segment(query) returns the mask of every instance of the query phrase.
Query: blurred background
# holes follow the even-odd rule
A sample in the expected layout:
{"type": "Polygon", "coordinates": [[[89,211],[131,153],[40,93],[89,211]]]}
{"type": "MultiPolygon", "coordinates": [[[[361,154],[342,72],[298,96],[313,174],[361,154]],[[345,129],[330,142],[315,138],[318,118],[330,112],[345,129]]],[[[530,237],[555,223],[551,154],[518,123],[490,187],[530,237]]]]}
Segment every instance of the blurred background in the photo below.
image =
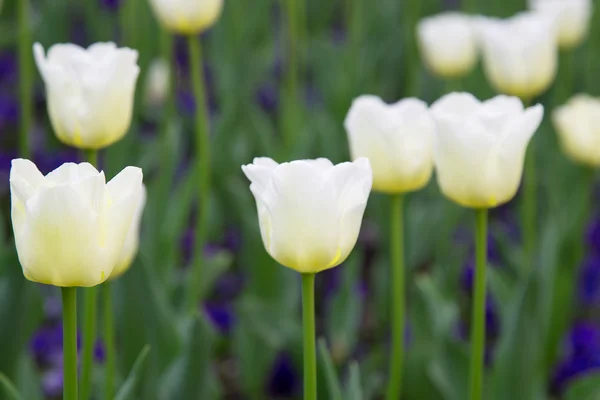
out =
{"type": "MultiPolygon", "coordinates": [[[[417,19],[446,10],[466,10],[458,0],[226,0],[220,21],[202,36],[205,78],[210,119],[213,187],[210,202],[209,240],[203,249],[204,270],[201,284],[200,323],[183,312],[183,290],[194,250],[197,172],[194,168],[194,109],[187,45],[183,38],[173,38],[174,99],[155,99],[147,83],[150,67],[169,43],[145,0],[31,0],[28,12],[30,37],[47,48],[54,43],[72,42],[85,47],[97,41],[112,41],[138,50],[140,67],[133,124],[124,140],[100,152],[100,165],[109,179],[127,165],[141,166],[148,191],[139,256],[130,270],[114,283],[118,386],[125,380],[143,346],[151,346],[134,399],[300,399],[302,387],[302,350],[299,275],[276,264],[265,251],[259,233],[255,204],[240,166],[261,155],[281,161],[302,158],[328,157],[335,163],[350,159],[343,121],[353,99],[360,94],[376,94],[389,102],[414,95],[430,103],[449,91],[465,90],[484,100],[494,95],[479,66],[469,77],[448,83],[434,76],[422,66],[414,34],[417,19]],[[290,45],[298,49],[297,96],[291,99],[288,78],[290,45]],[[289,17],[298,16],[297,40],[290,42],[289,17]],[[282,146],[288,129],[296,130],[292,145],[282,146]]],[[[572,163],[559,151],[555,132],[547,116],[535,137],[538,151],[539,264],[533,272],[523,268],[517,199],[491,212],[488,254],[490,262],[487,307],[486,399],[511,400],[548,399],[589,400],[590,387],[600,388],[600,186],[589,184],[593,172],[572,163]]],[[[403,399],[428,400],[463,400],[467,398],[469,314],[473,272],[472,214],[442,198],[433,179],[427,188],[408,197],[407,216],[408,315],[403,399]]],[[[62,335],[59,288],[30,283],[23,277],[12,238],[8,176],[11,159],[18,157],[20,118],[18,40],[18,0],[5,0],[0,13],[0,357],[0,371],[9,376],[27,400],[58,399],[62,397],[62,335]]],[[[389,330],[388,198],[372,193],[356,250],[344,264],[317,276],[317,335],[327,344],[319,352],[319,398],[331,400],[332,373],[327,374],[324,362],[329,356],[346,399],[378,399],[383,397],[388,368],[389,330]]],[[[57,142],[47,117],[44,87],[31,55],[26,64],[35,78],[30,141],[31,157],[46,174],[64,162],[84,160],[82,154],[57,142]]],[[[574,51],[573,91],[600,96],[600,17],[596,11],[588,40],[574,51]]],[[[524,0],[478,0],[470,4],[470,12],[505,18],[527,8],[524,0]]],[[[94,393],[102,399],[104,343],[99,339],[95,350],[94,393]]],[[[537,101],[545,105],[547,115],[557,104],[560,81],[537,101]]]]}

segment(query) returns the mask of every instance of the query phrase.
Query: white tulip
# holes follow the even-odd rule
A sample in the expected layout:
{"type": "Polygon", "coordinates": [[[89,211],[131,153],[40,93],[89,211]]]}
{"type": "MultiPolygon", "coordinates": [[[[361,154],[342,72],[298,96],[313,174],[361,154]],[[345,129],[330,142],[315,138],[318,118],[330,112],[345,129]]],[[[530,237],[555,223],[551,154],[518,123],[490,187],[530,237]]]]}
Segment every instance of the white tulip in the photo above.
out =
{"type": "Polygon", "coordinates": [[[478,61],[478,52],[476,36],[472,25],[471,16],[454,12],[446,12],[434,16],[425,18],[420,21],[417,28],[417,34],[422,56],[427,67],[435,74],[445,78],[455,78],[463,76],[472,71],[478,61]]]}
{"type": "Polygon", "coordinates": [[[164,26],[169,30],[175,33],[187,35],[191,35],[200,33],[213,26],[221,14],[223,6],[223,0],[151,0],[150,3],[157,17],[164,26]]]}
{"type": "Polygon", "coordinates": [[[535,13],[521,13],[511,18],[503,20],[487,18],[480,19],[478,26],[480,30],[483,54],[484,70],[487,78],[497,91],[504,94],[516,96],[529,100],[542,93],[550,87],[556,77],[558,58],[558,49],[553,20],[543,15],[535,13]]]}
{"type": "Polygon", "coordinates": [[[163,105],[169,93],[170,87],[170,81],[171,77],[169,65],[167,61],[161,58],[153,60],[150,65],[146,76],[145,89],[145,100],[147,105],[151,107],[159,107],[163,105]]]}
{"type": "Polygon", "coordinates": [[[584,40],[588,33],[591,19],[593,6],[591,0],[529,0],[529,7],[533,10],[547,15],[556,20],[558,31],[558,40],[561,48],[570,49],[576,47],[584,40]]]}
{"type": "Polygon", "coordinates": [[[574,160],[594,167],[600,166],[600,98],[596,98],[585,95],[578,95],[571,99],[568,103],[554,110],[552,118],[555,128],[558,132],[563,150],[574,160]]]}
{"type": "Polygon", "coordinates": [[[110,280],[117,278],[126,272],[134,261],[134,259],[138,252],[139,248],[141,223],[143,212],[146,202],[146,190],[144,186],[142,189],[142,194],[139,198],[136,207],[135,212],[128,231],[123,248],[118,261],[110,276],[110,280]]]}
{"type": "Polygon", "coordinates": [[[17,159],[12,162],[10,177],[12,222],[18,255],[25,277],[31,281],[58,286],[95,286],[105,281],[111,274],[119,259],[135,213],[143,195],[142,172],[139,168],[127,167],[106,185],[104,173],[96,170],[90,163],[67,163],[45,176],[37,168],[30,160],[17,159]]]}
{"type": "Polygon", "coordinates": [[[357,241],[363,215],[372,184],[372,172],[367,158],[361,158],[352,163],[344,163],[334,166],[328,159],[302,160],[279,164],[268,158],[255,158],[253,164],[242,166],[244,172],[251,182],[250,188],[256,200],[261,236],[267,252],[278,262],[301,273],[314,273],[337,266],[346,259],[357,241]]]}
{"type": "Polygon", "coordinates": [[[435,131],[435,124],[430,115],[426,104],[418,99],[411,98],[389,105],[376,96],[361,96],[354,101],[345,121],[345,126],[349,140],[352,159],[365,157],[369,159],[373,172],[373,189],[387,193],[400,193],[414,191],[423,187],[429,182],[433,168],[433,139],[435,131]]]}
{"type": "Polygon", "coordinates": [[[521,180],[527,145],[541,122],[543,115],[543,107],[539,105],[525,109],[521,101],[516,97],[498,96],[482,103],[469,93],[452,93],[443,97],[430,107],[437,124],[437,132],[434,150],[434,156],[438,182],[443,194],[460,205],[473,208],[489,208],[503,204],[511,200],[515,195],[521,180]]]}
{"type": "Polygon", "coordinates": [[[48,109],[52,125],[57,136],[65,144],[84,149],[100,149],[120,140],[128,130],[131,122],[134,99],[135,86],[139,71],[137,64],[138,52],[127,48],[117,48],[114,43],[97,43],[85,49],[73,44],[58,44],[50,47],[46,58],[42,45],[35,43],[34,50],[36,63],[46,85],[48,109]]]}

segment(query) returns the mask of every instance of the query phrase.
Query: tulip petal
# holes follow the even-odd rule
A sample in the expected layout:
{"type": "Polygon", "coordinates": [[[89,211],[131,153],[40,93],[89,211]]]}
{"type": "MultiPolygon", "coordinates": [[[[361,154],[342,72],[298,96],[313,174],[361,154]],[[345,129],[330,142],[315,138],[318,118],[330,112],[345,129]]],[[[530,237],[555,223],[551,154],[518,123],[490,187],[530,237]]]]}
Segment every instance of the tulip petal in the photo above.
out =
{"type": "Polygon", "coordinates": [[[451,93],[444,96],[431,105],[430,110],[436,116],[444,114],[451,114],[465,117],[479,109],[481,103],[472,94],[463,92],[461,93],[451,93]]]}

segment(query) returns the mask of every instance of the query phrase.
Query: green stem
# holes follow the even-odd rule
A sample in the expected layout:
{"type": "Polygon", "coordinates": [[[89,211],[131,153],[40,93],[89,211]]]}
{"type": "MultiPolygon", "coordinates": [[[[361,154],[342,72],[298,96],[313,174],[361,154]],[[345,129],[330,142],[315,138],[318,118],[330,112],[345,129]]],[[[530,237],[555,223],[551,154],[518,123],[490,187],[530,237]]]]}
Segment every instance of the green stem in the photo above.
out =
{"type": "Polygon", "coordinates": [[[77,400],[78,385],[77,378],[77,323],[76,300],[77,287],[62,287],[63,313],[63,380],[63,400],[77,400]]]}
{"type": "Polygon", "coordinates": [[[102,286],[103,293],[104,307],[103,321],[104,319],[104,341],[106,358],[105,379],[105,400],[113,400],[114,392],[114,379],[116,367],[116,358],[114,338],[114,323],[112,299],[112,287],[110,283],[107,283],[102,286]]]}
{"type": "Polygon", "coordinates": [[[473,294],[472,314],[471,323],[471,351],[470,374],[470,400],[481,400],[483,393],[484,359],[485,343],[485,318],[486,284],[487,244],[487,223],[488,213],[487,209],[480,209],[476,211],[476,230],[475,235],[476,259],[475,282],[473,294]]]}
{"type": "Polygon", "coordinates": [[[536,229],[536,205],[537,201],[536,196],[536,154],[534,142],[532,140],[527,151],[525,163],[523,195],[523,229],[524,241],[525,263],[526,268],[531,269],[535,261],[536,229]]]}
{"type": "Polygon", "coordinates": [[[574,64],[575,60],[574,55],[574,51],[570,50],[564,50],[560,52],[560,58],[559,77],[556,82],[557,87],[555,88],[554,99],[555,106],[565,103],[573,92],[574,88],[574,64]]]}
{"type": "Polygon", "coordinates": [[[317,400],[317,374],[316,357],[315,328],[315,307],[314,292],[315,274],[302,274],[302,294],[303,326],[304,376],[304,400],[317,400]]]}
{"type": "Polygon", "coordinates": [[[196,103],[195,121],[196,137],[196,154],[197,170],[199,177],[196,230],[194,262],[190,281],[188,288],[188,308],[194,311],[198,300],[198,290],[202,276],[202,268],[203,247],[206,239],[211,183],[209,136],[208,113],[206,104],[201,43],[199,36],[190,36],[188,39],[189,51],[191,62],[191,73],[193,90],[196,103]]]}
{"type": "Polygon", "coordinates": [[[299,104],[298,93],[300,38],[300,21],[302,17],[299,3],[305,0],[287,0],[286,4],[288,32],[288,55],[286,68],[287,74],[285,81],[284,92],[284,102],[281,114],[283,130],[285,151],[289,153],[292,151],[296,138],[299,120],[297,112],[299,104]]]}
{"type": "Polygon", "coordinates": [[[418,82],[418,76],[420,65],[420,60],[418,54],[416,35],[416,28],[420,15],[422,4],[422,0],[407,0],[402,2],[404,5],[403,9],[404,29],[404,58],[404,64],[406,69],[404,86],[405,90],[404,97],[417,96],[419,91],[418,82]]]}
{"type": "MultiPolygon", "coordinates": [[[[94,347],[96,339],[97,297],[97,287],[92,287],[88,288],[84,288],[84,293],[83,306],[84,310],[83,321],[83,338],[82,361],[80,396],[82,400],[88,400],[91,396],[91,387],[93,364],[94,347]]],[[[88,162],[94,166],[97,166],[97,162],[98,154],[96,150],[85,150],[85,155],[88,162]]]]}
{"type": "Polygon", "coordinates": [[[29,141],[29,133],[32,121],[32,92],[33,82],[31,32],[29,24],[29,0],[18,0],[19,39],[18,53],[19,65],[19,84],[20,106],[20,125],[19,148],[20,156],[24,158],[30,158],[29,141]]]}
{"type": "Polygon", "coordinates": [[[391,307],[392,311],[392,351],[390,365],[389,385],[386,400],[396,400],[400,398],[402,391],[403,357],[404,350],[405,302],[405,276],[404,253],[404,220],[403,216],[404,200],[404,195],[400,194],[391,198],[390,229],[391,267],[392,285],[391,289],[392,301],[391,307]]]}
{"type": "Polygon", "coordinates": [[[81,400],[88,400],[91,395],[91,383],[92,377],[94,345],[96,338],[96,323],[97,287],[91,287],[89,288],[84,288],[84,300],[83,305],[84,309],[83,320],[83,338],[82,361],[82,370],[80,394],[81,400]]]}

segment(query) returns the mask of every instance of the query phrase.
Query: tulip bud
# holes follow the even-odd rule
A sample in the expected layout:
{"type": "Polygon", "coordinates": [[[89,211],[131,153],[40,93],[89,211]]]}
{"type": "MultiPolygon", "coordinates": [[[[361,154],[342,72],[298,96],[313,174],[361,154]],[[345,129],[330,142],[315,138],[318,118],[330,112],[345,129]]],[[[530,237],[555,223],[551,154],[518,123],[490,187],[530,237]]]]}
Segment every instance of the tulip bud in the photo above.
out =
{"type": "Polygon", "coordinates": [[[159,21],[169,30],[176,34],[191,35],[201,33],[214,25],[222,12],[223,4],[223,0],[151,0],[150,3],[159,21]]]}
{"type": "Polygon", "coordinates": [[[118,261],[136,211],[143,197],[142,172],[139,168],[127,167],[106,185],[103,171],[99,172],[89,163],[66,163],[44,177],[31,161],[22,159],[12,160],[10,176],[12,223],[18,255],[25,277],[31,281],[63,287],[78,286],[88,287],[100,284],[110,276],[118,261]]]}
{"type": "Polygon", "coordinates": [[[170,69],[168,63],[163,59],[155,59],[150,65],[147,73],[145,85],[145,98],[147,106],[154,108],[162,106],[167,98],[170,88],[170,69]]]}
{"type": "Polygon", "coordinates": [[[117,48],[114,43],[97,43],[85,49],[73,44],[58,44],[51,47],[46,57],[41,44],[35,43],[34,50],[36,63],[46,85],[49,116],[56,135],[65,144],[83,149],[100,149],[115,143],[123,137],[129,128],[132,116],[135,86],[139,71],[137,64],[138,52],[127,48],[117,48]]]}
{"type": "Polygon", "coordinates": [[[570,49],[577,47],[585,38],[588,34],[593,7],[591,0],[529,0],[529,8],[535,11],[546,14],[551,18],[555,20],[558,28],[558,41],[561,48],[570,49]]]}
{"type": "Polygon", "coordinates": [[[368,157],[373,171],[373,189],[387,193],[403,193],[417,190],[423,187],[429,182],[433,168],[433,139],[435,131],[435,124],[429,114],[427,105],[418,99],[410,98],[388,105],[376,96],[361,96],[354,101],[345,121],[345,126],[348,136],[352,158],[368,157]]]}
{"type": "Polygon", "coordinates": [[[550,18],[534,13],[522,13],[505,20],[486,18],[480,19],[478,26],[481,33],[484,69],[487,78],[498,92],[526,99],[530,99],[541,94],[549,88],[556,76],[558,59],[558,50],[553,22],[550,18]]]}
{"type": "Polygon", "coordinates": [[[129,269],[139,249],[140,233],[140,229],[143,212],[146,202],[146,191],[145,187],[142,187],[142,192],[138,202],[137,202],[134,214],[118,261],[110,276],[111,280],[119,277],[129,269]]]}
{"type": "Polygon", "coordinates": [[[475,67],[478,57],[477,43],[472,24],[471,17],[455,12],[448,12],[422,19],[419,23],[417,29],[417,35],[422,57],[426,66],[435,74],[443,78],[459,78],[469,73],[475,67]]]}
{"type": "Polygon", "coordinates": [[[481,102],[468,93],[451,93],[441,98],[431,106],[431,111],[437,125],[437,131],[434,149],[434,157],[438,183],[443,194],[460,205],[473,208],[486,208],[495,207],[510,201],[515,195],[521,180],[527,145],[541,122],[543,115],[543,107],[539,105],[525,109],[521,101],[516,97],[498,96],[490,100],[481,102]]]}
{"type": "Polygon", "coordinates": [[[357,241],[363,215],[372,184],[372,174],[369,162],[366,158],[359,159],[352,163],[344,163],[334,166],[328,159],[302,160],[279,164],[268,158],[255,158],[253,164],[242,166],[244,172],[251,182],[250,188],[256,200],[261,234],[263,242],[268,253],[281,264],[302,273],[314,273],[337,266],[346,259],[357,241]]]}
{"type": "Polygon", "coordinates": [[[600,166],[600,98],[596,98],[586,95],[581,94],[574,97],[566,104],[554,110],[552,117],[553,123],[558,133],[562,147],[566,154],[576,161],[594,167],[600,166]]]}

